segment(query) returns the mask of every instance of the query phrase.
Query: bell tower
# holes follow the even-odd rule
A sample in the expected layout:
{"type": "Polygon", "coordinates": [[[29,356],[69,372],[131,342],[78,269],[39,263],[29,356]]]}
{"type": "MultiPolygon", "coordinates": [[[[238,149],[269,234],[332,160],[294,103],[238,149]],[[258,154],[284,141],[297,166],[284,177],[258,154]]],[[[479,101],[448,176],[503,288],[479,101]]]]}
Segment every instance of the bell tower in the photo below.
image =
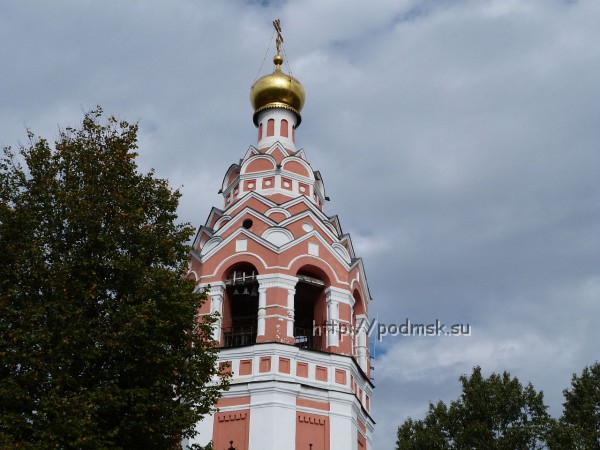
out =
{"type": "Polygon", "coordinates": [[[324,212],[325,190],[321,174],[310,166],[304,150],[296,148],[296,132],[301,122],[301,112],[305,98],[304,89],[298,80],[283,72],[282,39],[279,21],[275,21],[277,45],[273,72],[257,80],[251,88],[251,103],[254,109],[253,121],[258,130],[257,145],[249,147],[239,162],[231,165],[225,174],[220,191],[224,199],[222,208],[212,208],[205,225],[201,226],[194,241],[189,275],[196,279],[198,292],[208,288],[208,297],[199,314],[216,312],[220,315],[212,336],[221,348],[219,360],[223,368],[231,373],[231,386],[217,405],[219,411],[197,424],[198,438],[185,444],[206,444],[212,439],[214,450],[370,450],[374,426],[370,403],[373,389],[366,324],[370,296],[362,260],[355,255],[350,236],[342,231],[339,219],[324,212]]]}

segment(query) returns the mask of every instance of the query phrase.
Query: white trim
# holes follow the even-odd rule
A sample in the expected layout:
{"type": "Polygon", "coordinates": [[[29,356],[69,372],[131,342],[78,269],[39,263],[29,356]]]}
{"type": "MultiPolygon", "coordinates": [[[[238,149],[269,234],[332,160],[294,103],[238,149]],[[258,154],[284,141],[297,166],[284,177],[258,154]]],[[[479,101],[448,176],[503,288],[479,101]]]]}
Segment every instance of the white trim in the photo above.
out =
{"type": "Polygon", "coordinates": [[[254,257],[258,259],[263,265],[262,269],[266,269],[269,268],[265,260],[258,255],[250,252],[241,252],[239,253],[235,253],[224,259],[221,262],[216,268],[215,272],[210,275],[201,276],[200,279],[203,279],[213,277],[219,272],[220,268],[230,260],[237,257],[241,255],[249,255],[254,257]]]}
{"type": "MultiPolygon", "coordinates": [[[[243,228],[240,228],[223,240],[215,247],[205,254],[200,256],[200,262],[204,263],[214,255],[222,248],[242,234],[266,248],[269,249],[275,253],[280,254],[298,245],[311,238],[315,238],[325,246],[330,254],[335,257],[348,273],[352,269],[341,257],[339,254],[332,249],[330,244],[315,230],[306,234],[287,244],[278,247],[243,228]]],[[[340,280],[337,273],[328,262],[320,257],[304,253],[292,259],[287,267],[288,270],[298,258],[304,257],[317,259],[325,264],[329,267],[337,282],[348,287],[350,283],[340,280]]],[[[199,278],[204,280],[208,275],[204,275],[199,278]]],[[[267,268],[278,268],[281,266],[270,266],[267,268]]],[[[210,275],[215,276],[216,272],[210,275]]],[[[252,254],[256,256],[258,259],[258,255],[252,254]]]]}
{"type": "Polygon", "coordinates": [[[291,213],[287,210],[283,208],[278,207],[274,207],[267,210],[264,214],[265,216],[270,218],[269,215],[275,213],[280,213],[287,217],[286,218],[286,219],[292,217],[291,213]]]}
{"type": "Polygon", "coordinates": [[[244,175],[254,174],[258,174],[266,172],[270,172],[275,170],[277,166],[277,162],[274,157],[269,154],[265,153],[260,153],[255,155],[254,155],[247,159],[242,162],[240,172],[240,178],[241,180],[245,179],[244,175]],[[273,167],[269,169],[264,169],[259,171],[253,172],[247,172],[247,166],[252,162],[259,159],[265,159],[272,163],[273,167]]]}
{"type": "Polygon", "coordinates": [[[232,218],[233,217],[228,215],[224,215],[216,221],[213,227],[213,231],[215,232],[219,230],[223,224],[221,223],[227,220],[228,221],[230,221],[232,218]]]}
{"type": "Polygon", "coordinates": [[[333,242],[332,244],[332,248],[348,263],[346,264],[351,264],[351,258],[349,253],[345,246],[338,242],[333,242]]]}
{"type": "Polygon", "coordinates": [[[273,226],[268,228],[261,234],[261,238],[262,238],[270,242],[274,245],[280,247],[294,241],[294,236],[292,232],[286,228],[279,226],[273,226]],[[285,241],[280,242],[282,237],[285,241]]]}
{"type": "Polygon", "coordinates": [[[372,398],[373,389],[367,379],[358,369],[359,365],[353,356],[334,353],[318,352],[301,349],[295,346],[272,342],[237,348],[221,348],[219,355],[219,361],[237,361],[249,359],[253,359],[253,375],[240,377],[234,374],[231,380],[232,386],[238,383],[246,383],[259,379],[264,381],[266,375],[273,380],[289,381],[290,377],[296,381],[322,390],[325,384],[330,392],[353,393],[350,381],[350,375],[352,375],[359,388],[372,398]],[[309,364],[309,376],[312,368],[312,378],[297,377],[295,371],[295,362],[304,362],[309,364]],[[314,380],[315,365],[328,367],[328,382],[314,380]],[[271,356],[272,371],[267,373],[258,373],[260,357],[271,356]],[[283,374],[278,372],[278,358],[290,358],[291,368],[291,374],[283,374]],[[335,383],[335,368],[347,371],[347,381],[345,385],[335,383]]]}
{"type": "Polygon", "coordinates": [[[223,240],[224,239],[220,236],[214,236],[205,243],[199,251],[200,257],[203,258],[209,253],[213,250],[219,247],[219,245],[223,240]]]}
{"type": "Polygon", "coordinates": [[[217,236],[221,236],[227,232],[230,228],[234,227],[234,224],[240,223],[243,216],[247,214],[252,216],[256,219],[263,222],[269,226],[278,226],[278,224],[274,221],[258,211],[255,210],[248,206],[246,207],[234,215],[231,220],[215,233],[217,236]]]}
{"type": "Polygon", "coordinates": [[[242,158],[242,162],[254,155],[260,154],[259,150],[254,146],[252,145],[250,145],[248,149],[242,158]]]}
{"type": "Polygon", "coordinates": [[[237,180],[239,180],[239,173],[241,166],[235,163],[230,165],[230,166],[227,170],[223,178],[221,188],[224,195],[231,191],[232,187],[235,185],[237,180]],[[236,168],[238,171],[238,175],[226,186],[225,184],[227,181],[232,171],[234,171],[236,168]]]}
{"type": "Polygon", "coordinates": [[[238,209],[243,207],[250,199],[255,199],[267,206],[271,208],[274,207],[280,207],[282,206],[274,202],[254,191],[250,191],[243,196],[237,201],[233,203],[223,211],[223,214],[227,214],[233,216],[238,214],[233,212],[238,209]]]}
{"type": "Polygon", "coordinates": [[[302,159],[298,157],[294,154],[295,155],[290,155],[284,158],[281,163],[281,170],[288,172],[293,173],[300,177],[310,179],[314,184],[315,178],[313,169],[307,161],[302,159]],[[302,165],[305,168],[309,175],[308,176],[297,174],[285,168],[285,164],[294,161],[295,161],[302,165]]]}

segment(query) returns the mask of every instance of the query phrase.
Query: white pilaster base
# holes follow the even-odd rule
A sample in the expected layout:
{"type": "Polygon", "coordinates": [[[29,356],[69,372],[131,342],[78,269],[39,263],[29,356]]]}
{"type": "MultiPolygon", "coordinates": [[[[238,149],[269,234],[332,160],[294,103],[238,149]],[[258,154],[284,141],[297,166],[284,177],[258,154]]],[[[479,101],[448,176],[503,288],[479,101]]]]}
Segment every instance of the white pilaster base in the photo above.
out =
{"type": "Polygon", "coordinates": [[[297,393],[292,391],[279,391],[275,383],[267,383],[260,390],[252,392],[249,441],[250,440],[249,450],[270,450],[295,449],[296,399],[297,393]]]}
{"type": "Polygon", "coordinates": [[[205,446],[212,440],[214,419],[214,415],[205,416],[203,420],[197,423],[195,428],[198,433],[195,438],[191,439],[184,439],[182,442],[182,448],[187,449],[194,444],[200,444],[201,446],[205,446]]]}

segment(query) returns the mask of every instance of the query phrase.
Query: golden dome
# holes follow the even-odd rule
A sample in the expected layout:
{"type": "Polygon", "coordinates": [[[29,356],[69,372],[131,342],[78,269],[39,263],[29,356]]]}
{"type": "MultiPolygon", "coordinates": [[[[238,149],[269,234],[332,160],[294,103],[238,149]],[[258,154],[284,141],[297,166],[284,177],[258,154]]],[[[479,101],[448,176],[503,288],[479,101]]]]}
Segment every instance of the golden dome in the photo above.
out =
{"type": "Polygon", "coordinates": [[[251,87],[250,100],[255,112],[254,113],[253,121],[258,127],[257,116],[260,111],[270,108],[284,108],[295,112],[298,118],[297,127],[301,121],[300,113],[304,104],[305,98],[304,89],[300,82],[291,76],[282,72],[281,65],[283,62],[283,57],[277,53],[274,58],[275,69],[273,73],[262,77],[255,82],[251,87]]]}

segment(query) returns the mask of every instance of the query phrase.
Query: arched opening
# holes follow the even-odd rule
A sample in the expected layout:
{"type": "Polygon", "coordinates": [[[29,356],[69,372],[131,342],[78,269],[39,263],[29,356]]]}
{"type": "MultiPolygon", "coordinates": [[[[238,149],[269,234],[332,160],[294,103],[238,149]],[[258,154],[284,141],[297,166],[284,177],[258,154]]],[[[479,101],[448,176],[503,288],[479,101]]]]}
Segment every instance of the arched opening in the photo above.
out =
{"type": "Polygon", "coordinates": [[[353,297],[355,302],[354,307],[354,313],[357,315],[365,315],[365,309],[363,301],[358,289],[354,289],[353,293],[353,297]]]}
{"type": "Polygon", "coordinates": [[[275,123],[274,119],[269,119],[267,123],[267,137],[272,136],[274,136],[274,127],[275,123]]]}
{"type": "Polygon", "coordinates": [[[295,132],[296,130],[294,124],[292,127],[292,140],[295,144],[295,132]]]}
{"type": "Polygon", "coordinates": [[[284,119],[282,119],[281,122],[281,128],[280,135],[283,137],[288,137],[288,121],[284,119]]]}
{"type": "Polygon", "coordinates": [[[325,294],[325,290],[330,284],[329,279],[325,273],[320,269],[313,266],[304,266],[297,272],[298,282],[296,286],[296,291],[294,299],[294,341],[295,345],[301,348],[316,350],[324,350],[326,347],[326,330],[327,314],[325,294]]]}
{"type": "Polygon", "coordinates": [[[260,123],[258,129],[258,140],[259,142],[262,138],[263,131],[263,127],[262,123],[260,123]]]}
{"type": "Polygon", "coordinates": [[[225,280],[226,292],[223,313],[223,347],[237,347],[256,343],[258,307],[258,283],[257,278],[258,272],[252,264],[245,262],[234,265],[228,272],[225,280]]]}

